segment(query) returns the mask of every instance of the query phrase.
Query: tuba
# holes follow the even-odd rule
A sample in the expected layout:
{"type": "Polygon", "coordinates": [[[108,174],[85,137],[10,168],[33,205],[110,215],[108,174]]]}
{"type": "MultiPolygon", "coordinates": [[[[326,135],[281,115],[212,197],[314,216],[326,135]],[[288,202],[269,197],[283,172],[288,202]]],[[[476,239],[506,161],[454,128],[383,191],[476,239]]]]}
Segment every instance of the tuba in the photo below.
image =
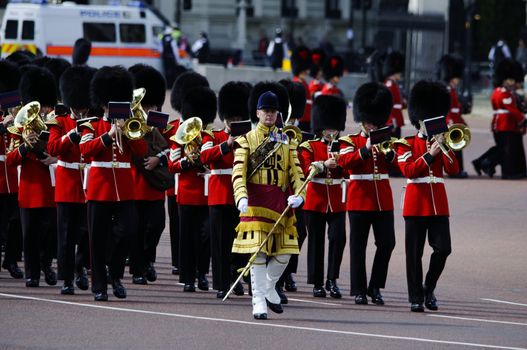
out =
{"type": "Polygon", "coordinates": [[[202,129],[202,122],[200,118],[196,117],[193,117],[186,120],[180,124],[177,131],[175,135],[169,139],[176,142],[180,145],[184,147],[184,151],[190,163],[195,166],[200,167],[204,167],[199,158],[202,141],[201,133],[202,129]]]}
{"type": "Polygon", "coordinates": [[[132,112],[132,117],[126,120],[122,130],[124,135],[131,140],[137,140],[142,138],[153,129],[146,124],[146,119],[147,115],[141,106],[141,102],[146,93],[146,89],[142,88],[138,88],[133,91],[132,112]]]}
{"type": "Polygon", "coordinates": [[[27,147],[33,148],[35,146],[27,140],[27,136],[33,132],[39,135],[42,131],[47,130],[47,127],[40,117],[40,102],[34,101],[27,104],[20,109],[16,115],[14,122],[14,126],[19,129],[22,129],[21,135],[27,147]]]}
{"type": "Polygon", "coordinates": [[[461,150],[466,147],[470,143],[471,139],[471,134],[470,130],[466,125],[462,124],[452,124],[449,128],[445,135],[445,142],[452,150],[457,151],[461,150]]]}

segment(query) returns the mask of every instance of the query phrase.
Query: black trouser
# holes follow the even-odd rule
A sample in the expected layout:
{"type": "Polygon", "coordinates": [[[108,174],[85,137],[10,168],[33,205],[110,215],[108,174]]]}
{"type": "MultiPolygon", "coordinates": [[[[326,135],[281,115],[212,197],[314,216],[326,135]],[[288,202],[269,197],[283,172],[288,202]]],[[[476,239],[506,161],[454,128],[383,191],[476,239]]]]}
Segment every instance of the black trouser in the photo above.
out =
{"type": "Polygon", "coordinates": [[[55,208],[20,208],[20,213],[23,235],[24,257],[25,273],[26,279],[40,279],[40,269],[51,266],[52,260],[55,254],[57,238],[57,214],[55,208]]]}
{"type": "Polygon", "coordinates": [[[328,226],[328,242],[329,240],[328,255],[327,280],[335,280],[339,278],[340,267],[346,242],[345,217],[345,212],[334,213],[330,212],[326,213],[322,213],[313,211],[304,211],[307,226],[308,240],[308,284],[313,284],[317,287],[323,286],[326,222],[328,226]]]}
{"type": "Polygon", "coordinates": [[[463,172],[464,171],[463,158],[463,154],[462,150],[458,150],[460,151],[454,151],[454,153],[459,165],[459,173],[463,172]]]}
{"type": "Polygon", "coordinates": [[[58,267],[58,279],[68,282],[72,282],[74,278],[74,272],[80,273],[84,267],[89,266],[89,238],[87,230],[87,205],[78,203],[57,203],[58,253],[57,263],[58,267]],[[77,253],[75,253],[75,248],[78,244],[77,253]]]}
{"type": "Polygon", "coordinates": [[[245,256],[241,254],[232,254],[232,247],[234,239],[236,235],[235,229],[239,222],[239,212],[235,206],[231,205],[214,205],[209,207],[210,233],[210,242],[212,262],[213,288],[217,290],[228,290],[233,276],[232,273],[243,264],[241,259],[245,256]]]}
{"type": "MultiPolygon", "coordinates": [[[[304,211],[301,207],[296,209],[295,208],[296,224],[298,239],[299,250],[301,249],[304,242],[307,237],[306,223],[304,211]]],[[[282,275],[277,283],[279,286],[283,286],[285,279],[289,274],[297,272],[298,264],[298,260],[299,254],[292,254],[287,266],[282,275]]]]}
{"type": "Polygon", "coordinates": [[[169,227],[171,250],[171,264],[175,267],[179,267],[179,212],[178,207],[175,196],[167,196],[168,209],[169,219],[169,227]]]}
{"type": "Polygon", "coordinates": [[[429,269],[426,275],[425,284],[428,291],[433,291],[444,268],[448,256],[451,252],[451,244],[449,224],[449,218],[446,216],[425,216],[421,217],[405,217],[405,229],[406,263],[408,290],[410,303],[422,303],[424,300],[422,258],[427,232],[428,234],[428,241],[433,250],[430,258],[429,269]]]}
{"type": "Polygon", "coordinates": [[[210,246],[208,218],[208,206],[202,205],[179,205],[180,231],[180,243],[179,245],[180,267],[179,282],[187,284],[194,284],[196,277],[196,270],[200,276],[208,273],[210,261],[210,246]]]}
{"type": "Polygon", "coordinates": [[[98,201],[88,201],[88,224],[90,239],[91,260],[92,272],[92,290],[94,293],[99,292],[105,292],[107,288],[106,265],[108,256],[109,273],[112,278],[122,278],[124,274],[125,263],[133,238],[136,234],[137,222],[135,206],[133,201],[112,202],[98,201]],[[108,246],[112,247],[109,252],[108,246]]]}
{"type": "Polygon", "coordinates": [[[5,244],[5,252],[3,265],[7,267],[10,264],[16,263],[17,261],[21,260],[22,246],[23,245],[22,232],[20,220],[20,212],[18,206],[18,193],[13,193],[9,194],[0,194],[0,241],[5,244]]]}
{"type": "Polygon", "coordinates": [[[369,286],[372,288],[384,288],[386,282],[389,262],[395,245],[394,220],[393,211],[349,211],[350,228],[351,280],[351,295],[366,294],[367,290],[366,261],[366,250],[370,228],[372,228],[375,240],[376,250],[371,273],[369,286]]]}
{"type": "Polygon", "coordinates": [[[130,258],[130,273],[137,276],[141,276],[145,271],[148,264],[156,261],[156,250],[162,233],[165,227],[165,213],[164,200],[158,200],[156,201],[135,201],[137,216],[137,233],[133,240],[130,258]]]}
{"type": "Polygon", "coordinates": [[[510,178],[525,177],[527,172],[526,167],[526,159],[523,144],[523,134],[515,132],[496,132],[495,135],[496,143],[499,151],[502,174],[502,178],[510,178]]]}

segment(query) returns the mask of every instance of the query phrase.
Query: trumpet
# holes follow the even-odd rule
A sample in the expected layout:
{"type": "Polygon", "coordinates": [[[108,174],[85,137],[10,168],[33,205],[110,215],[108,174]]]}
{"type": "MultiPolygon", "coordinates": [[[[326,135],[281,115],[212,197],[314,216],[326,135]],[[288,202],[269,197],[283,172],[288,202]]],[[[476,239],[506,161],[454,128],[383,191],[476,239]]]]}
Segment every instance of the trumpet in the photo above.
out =
{"type": "MultiPolygon", "coordinates": [[[[454,163],[452,159],[448,153],[448,151],[445,146],[445,144],[451,149],[454,151],[459,151],[466,147],[470,143],[471,139],[471,134],[470,130],[466,125],[462,124],[452,124],[448,129],[443,135],[446,143],[441,143],[438,144],[442,152],[446,156],[450,163],[454,163]]],[[[435,136],[433,138],[435,141],[435,136]]]]}
{"type": "Polygon", "coordinates": [[[386,155],[387,154],[393,150],[393,145],[396,140],[397,142],[397,138],[393,137],[392,137],[388,140],[386,140],[376,145],[377,149],[382,153],[386,155]]]}
{"type": "Polygon", "coordinates": [[[204,168],[203,164],[199,160],[202,141],[201,133],[203,124],[200,118],[196,117],[193,117],[188,119],[181,123],[177,130],[175,135],[169,139],[176,142],[180,145],[184,147],[184,151],[187,156],[190,163],[196,166],[204,168]]]}
{"type": "Polygon", "coordinates": [[[132,117],[126,120],[123,126],[122,131],[127,138],[131,140],[137,140],[143,138],[147,133],[152,131],[152,128],[146,124],[146,119],[147,115],[141,105],[141,102],[144,97],[146,93],[146,89],[142,88],[134,89],[133,95],[132,110],[132,117]]]}

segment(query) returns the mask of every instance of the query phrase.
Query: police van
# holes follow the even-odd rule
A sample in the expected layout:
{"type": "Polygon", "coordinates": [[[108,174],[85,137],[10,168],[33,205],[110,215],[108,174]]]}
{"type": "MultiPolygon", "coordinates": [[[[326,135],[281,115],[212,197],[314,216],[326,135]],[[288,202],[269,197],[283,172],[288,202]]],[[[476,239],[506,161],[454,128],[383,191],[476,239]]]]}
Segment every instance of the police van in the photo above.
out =
{"type": "Polygon", "coordinates": [[[1,31],[1,57],[5,58],[16,50],[25,49],[33,53],[54,57],[62,57],[70,61],[75,41],[79,38],[87,39],[93,43],[88,64],[95,67],[120,64],[126,67],[139,63],[149,64],[160,70],[162,69],[159,38],[168,22],[158,11],[140,2],[135,1],[125,5],[78,5],[72,2],[66,2],[59,4],[51,4],[43,0],[29,3],[17,2],[10,2],[7,6],[2,22],[1,31]]]}

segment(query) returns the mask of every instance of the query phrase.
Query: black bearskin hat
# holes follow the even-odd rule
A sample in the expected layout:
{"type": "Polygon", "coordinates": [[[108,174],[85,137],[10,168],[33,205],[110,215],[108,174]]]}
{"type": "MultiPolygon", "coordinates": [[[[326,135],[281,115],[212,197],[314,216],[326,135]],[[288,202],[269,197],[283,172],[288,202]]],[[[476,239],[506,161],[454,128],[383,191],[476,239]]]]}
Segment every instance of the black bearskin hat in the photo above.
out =
{"type": "Polygon", "coordinates": [[[450,95],[445,84],[439,81],[421,80],[414,85],[410,93],[408,111],[409,117],[413,125],[417,128],[419,128],[419,121],[440,116],[445,116],[448,114],[450,107],[450,95]]]}
{"type": "Polygon", "coordinates": [[[353,101],[353,110],[354,120],[359,123],[366,122],[371,123],[379,127],[384,126],[389,118],[393,105],[391,92],[385,85],[377,82],[371,82],[361,85],[356,92],[353,101]]]}
{"type": "Polygon", "coordinates": [[[188,71],[179,75],[179,77],[175,81],[171,93],[171,105],[174,110],[181,112],[182,101],[186,92],[195,87],[209,87],[209,83],[207,79],[203,76],[193,71],[188,71]]]}
{"type": "Polygon", "coordinates": [[[312,64],[311,59],[310,50],[305,45],[296,47],[291,56],[291,63],[292,71],[295,76],[298,76],[301,72],[309,70],[312,64]]]}
{"type": "Polygon", "coordinates": [[[404,72],[405,66],[405,57],[401,52],[395,51],[386,55],[386,57],[384,60],[382,68],[383,80],[392,75],[398,73],[404,72]]]}
{"type": "Polygon", "coordinates": [[[462,78],[464,69],[464,63],[462,59],[452,55],[444,55],[439,62],[439,70],[438,79],[448,84],[452,79],[457,78],[462,78]]]}
{"type": "Polygon", "coordinates": [[[513,67],[515,79],[516,83],[523,83],[525,79],[525,76],[523,68],[521,64],[517,61],[513,61],[513,67]]]}
{"type": "Polygon", "coordinates": [[[344,63],[342,57],[337,55],[336,55],[329,57],[325,62],[323,68],[323,74],[326,81],[328,81],[332,78],[336,76],[340,76],[339,77],[343,75],[344,63]]]}
{"type": "Polygon", "coordinates": [[[53,107],[57,104],[57,91],[55,78],[51,72],[46,68],[34,66],[27,66],[22,75],[20,81],[19,88],[21,100],[24,105],[32,101],[38,101],[42,106],[53,107]]]}
{"type": "Polygon", "coordinates": [[[333,129],[343,131],[345,127],[347,107],[347,103],[342,97],[335,95],[319,95],[313,102],[312,110],[311,125],[313,132],[318,133],[325,129],[333,129]]]}
{"type": "Polygon", "coordinates": [[[238,81],[231,81],[222,86],[218,95],[218,113],[221,120],[228,119],[235,117],[241,117],[243,121],[249,119],[248,101],[252,86],[250,83],[238,81]]]}
{"type": "Polygon", "coordinates": [[[140,63],[129,68],[129,70],[132,74],[134,78],[134,88],[146,88],[146,93],[141,102],[142,106],[155,106],[159,108],[164,104],[166,93],[166,81],[163,75],[156,69],[152,66],[140,63]]]}
{"type": "Polygon", "coordinates": [[[306,91],[304,87],[301,83],[285,79],[278,82],[285,87],[287,91],[291,108],[290,115],[284,115],[284,122],[289,117],[293,119],[300,119],[304,114],[305,107],[306,103],[306,91]]]}
{"type": "Polygon", "coordinates": [[[79,109],[91,108],[90,93],[90,83],[97,70],[94,68],[87,66],[72,66],[64,71],[64,72],[60,78],[59,85],[63,103],[70,108],[79,109]]]}
{"type": "Polygon", "coordinates": [[[324,65],[326,57],[326,55],[325,51],[319,48],[318,48],[311,50],[311,60],[312,64],[310,70],[310,75],[312,78],[316,78],[319,72],[322,68],[324,65]]]}
{"type": "Polygon", "coordinates": [[[515,79],[516,75],[513,60],[508,58],[501,61],[497,66],[495,72],[494,83],[495,87],[502,86],[503,82],[508,79],[515,79]]]}
{"type": "Polygon", "coordinates": [[[88,39],[80,38],[75,41],[72,54],[72,64],[75,65],[85,65],[87,62],[89,58],[91,50],[91,43],[88,39]]]}
{"type": "Polygon", "coordinates": [[[55,78],[57,89],[57,95],[59,100],[62,100],[61,92],[59,88],[59,84],[60,78],[64,71],[70,67],[71,67],[71,64],[66,60],[62,58],[57,58],[54,57],[50,58],[45,62],[44,67],[50,70],[54,76],[55,78]]]}
{"type": "Polygon", "coordinates": [[[97,71],[93,77],[90,86],[90,95],[93,107],[107,107],[108,102],[132,102],[133,98],[133,76],[122,66],[104,66],[97,71]]]}
{"type": "Polygon", "coordinates": [[[28,51],[23,50],[19,50],[14,52],[8,56],[7,55],[6,60],[14,63],[18,65],[19,67],[25,65],[29,64],[35,59],[35,55],[32,53],[28,51]]]}
{"type": "Polygon", "coordinates": [[[217,108],[217,102],[215,93],[210,88],[201,86],[199,87],[195,87],[187,91],[184,96],[181,106],[181,115],[183,120],[193,117],[198,117],[202,120],[204,129],[207,124],[213,123],[216,116],[217,108]]]}
{"type": "Polygon", "coordinates": [[[18,66],[14,63],[7,60],[0,60],[0,93],[8,92],[10,91],[17,90],[20,79],[20,72],[18,66]]]}
{"type": "Polygon", "coordinates": [[[283,121],[285,122],[285,119],[288,113],[289,105],[289,99],[288,94],[286,88],[282,85],[276,82],[267,81],[265,82],[260,82],[255,85],[254,86],[251,91],[248,102],[248,106],[250,114],[250,118],[253,123],[257,123],[259,120],[256,113],[258,100],[260,96],[267,91],[273,92],[278,98],[280,108],[279,112],[281,112],[283,121]]]}

